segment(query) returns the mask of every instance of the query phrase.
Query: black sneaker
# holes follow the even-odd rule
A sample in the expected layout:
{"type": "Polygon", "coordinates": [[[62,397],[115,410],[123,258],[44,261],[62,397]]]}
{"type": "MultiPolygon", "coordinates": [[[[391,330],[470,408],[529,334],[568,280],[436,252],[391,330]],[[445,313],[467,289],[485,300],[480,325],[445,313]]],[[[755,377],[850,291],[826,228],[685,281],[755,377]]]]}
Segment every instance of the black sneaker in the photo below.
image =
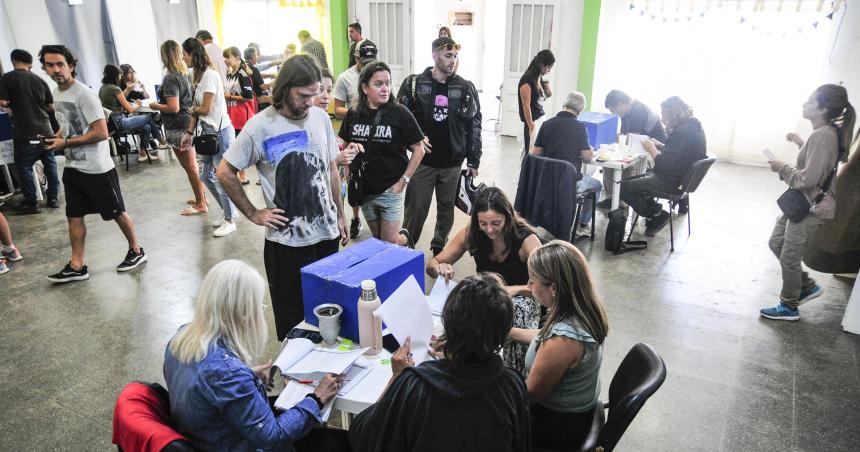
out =
{"type": "Polygon", "coordinates": [[[678,205],[678,214],[681,215],[687,214],[689,211],[689,200],[690,199],[686,198],[678,202],[677,207],[678,205]]]}
{"type": "Polygon", "coordinates": [[[46,204],[46,207],[54,209],[60,207],[59,203],[57,199],[49,199],[46,204]]]}
{"type": "Polygon", "coordinates": [[[69,262],[60,272],[50,275],[46,278],[53,283],[66,283],[76,281],[80,281],[89,279],[88,266],[84,265],[78,270],[74,270],[69,262]]]}
{"type": "Polygon", "coordinates": [[[146,261],[147,257],[145,254],[144,250],[141,246],[139,253],[135,253],[134,250],[130,249],[127,254],[124,260],[116,269],[119,272],[124,272],[132,270],[136,268],[146,261]]]}
{"type": "Polygon", "coordinates": [[[596,204],[599,209],[610,209],[611,207],[612,200],[611,198],[607,198],[601,201],[600,201],[596,204]]]}
{"type": "Polygon", "coordinates": [[[38,214],[42,212],[34,200],[33,202],[27,201],[23,201],[17,205],[14,210],[16,214],[21,215],[38,214]]]}
{"type": "Polygon", "coordinates": [[[662,209],[657,216],[653,217],[646,221],[645,236],[654,236],[667,225],[670,220],[671,216],[669,213],[662,209]]]}
{"type": "Polygon", "coordinates": [[[355,239],[359,236],[363,228],[361,222],[359,218],[352,218],[350,226],[350,238],[355,239]]]}
{"type": "Polygon", "coordinates": [[[409,248],[414,248],[414,243],[413,243],[408,230],[406,228],[402,228],[399,230],[399,234],[404,236],[406,239],[406,244],[405,246],[409,248]]]}

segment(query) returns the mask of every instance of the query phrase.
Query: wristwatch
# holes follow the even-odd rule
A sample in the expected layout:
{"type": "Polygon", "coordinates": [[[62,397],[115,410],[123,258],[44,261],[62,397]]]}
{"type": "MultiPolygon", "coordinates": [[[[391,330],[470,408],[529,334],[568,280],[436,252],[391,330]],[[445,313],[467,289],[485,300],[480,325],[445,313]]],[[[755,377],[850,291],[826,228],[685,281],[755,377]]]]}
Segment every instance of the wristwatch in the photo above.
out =
{"type": "Polygon", "coordinates": [[[324,406],[324,404],[322,401],[316,394],[313,393],[309,393],[304,397],[313,399],[318,405],[319,409],[322,410],[324,406]]]}
{"type": "Polygon", "coordinates": [[[410,182],[411,178],[411,177],[404,174],[402,177],[404,180],[407,185],[410,182]]]}

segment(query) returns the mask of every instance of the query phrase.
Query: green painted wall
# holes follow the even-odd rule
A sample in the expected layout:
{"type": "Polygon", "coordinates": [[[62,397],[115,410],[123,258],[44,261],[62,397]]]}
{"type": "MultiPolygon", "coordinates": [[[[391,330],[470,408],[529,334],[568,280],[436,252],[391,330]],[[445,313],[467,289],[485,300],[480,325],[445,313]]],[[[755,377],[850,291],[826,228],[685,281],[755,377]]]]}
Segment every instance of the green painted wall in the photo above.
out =
{"type": "Polygon", "coordinates": [[[348,0],[330,0],[331,35],[332,45],[333,75],[336,77],[347,68],[349,47],[347,31],[347,27],[349,23],[348,14],[348,0]]]}
{"type": "MultiPolygon", "coordinates": [[[[586,111],[595,111],[596,107],[592,102],[592,92],[593,88],[597,45],[599,23],[601,4],[601,0],[585,0],[583,12],[583,17],[577,89],[585,95],[587,102],[586,111]]],[[[597,106],[602,109],[602,102],[597,106]]]]}

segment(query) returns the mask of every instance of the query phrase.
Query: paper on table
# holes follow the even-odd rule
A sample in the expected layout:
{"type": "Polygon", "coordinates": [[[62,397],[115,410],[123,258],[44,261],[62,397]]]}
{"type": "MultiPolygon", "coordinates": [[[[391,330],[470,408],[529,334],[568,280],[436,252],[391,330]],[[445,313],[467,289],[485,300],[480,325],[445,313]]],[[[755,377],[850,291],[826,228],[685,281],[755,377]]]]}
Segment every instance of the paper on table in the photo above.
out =
{"type": "Polygon", "coordinates": [[[427,298],[431,313],[436,315],[440,315],[447,300],[448,296],[455,286],[457,282],[452,280],[446,283],[444,277],[438,276],[427,298]]]}
{"type": "Polygon", "coordinates": [[[363,354],[367,348],[347,351],[319,348],[310,341],[303,338],[290,339],[273,365],[278,367],[284,375],[295,376],[304,376],[312,374],[341,374],[363,354]]]}
{"type": "Polygon", "coordinates": [[[284,373],[291,367],[311,351],[315,348],[315,344],[310,340],[303,338],[295,338],[293,339],[289,339],[279,355],[273,364],[273,366],[278,367],[284,373]]]}
{"type": "Polygon", "coordinates": [[[632,155],[645,154],[643,153],[647,153],[642,145],[642,142],[649,139],[648,135],[643,135],[630,133],[628,134],[629,140],[629,149],[628,153],[632,155]]]}
{"type": "Polygon", "coordinates": [[[353,363],[344,373],[344,379],[345,383],[341,388],[338,394],[341,396],[347,396],[351,390],[371,372],[369,366],[353,363]]]}
{"type": "Polygon", "coordinates": [[[761,152],[765,155],[769,162],[772,161],[777,161],[778,159],[774,153],[769,149],[766,148],[761,152]]]}
{"type": "MultiPolygon", "coordinates": [[[[274,403],[275,407],[283,410],[287,410],[293,407],[309,394],[314,391],[314,387],[298,383],[294,380],[289,380],[283,390],[274,403]]],[[[326,422],[330,416],[333,404],[334,397],[323,406],[321,413],[322,421],[326,422]]]]}
{"type": "Polygon", "coordinates": [[[414,276],[410,275],[408,279],[383,302],[376,312],[380,315],[394,336],[400,344],[404,344],[407,336],[411,336],[411,352],[416,365],[427,360],[428,356],[427,351],[433,331],[433,323],[428,303],[424,302],[426,299],[414,276]]]}

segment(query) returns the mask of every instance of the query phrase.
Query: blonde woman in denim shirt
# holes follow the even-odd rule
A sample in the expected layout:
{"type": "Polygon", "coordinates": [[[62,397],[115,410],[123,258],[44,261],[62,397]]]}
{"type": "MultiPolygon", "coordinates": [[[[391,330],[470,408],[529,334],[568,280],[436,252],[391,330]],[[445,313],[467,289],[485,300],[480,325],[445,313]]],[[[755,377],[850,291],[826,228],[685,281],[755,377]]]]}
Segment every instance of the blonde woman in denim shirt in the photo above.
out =
{"type": "Polygon", "coordinates": [[[264,350],[268,334],[262,305],[266,283],[257,271],[241,261],[226,260],[213,267],[204,279],[197,298],[193,321],[181,328],[167,346],[163,371],[170,396],[171,418],[177,430],[188,438],[197,450],[216,451],[295,450],[325,450],[324,441],[334,441],[335,432],[328,430],[316,432],[308,438],[302,439],[321,423],[321,407],[336,395],[341,383],[334,375],[325,376],[315,390],[292,408],[280,413],[274,413],[266,396],[267,373],[271,364],[251,367],[252,360],[264,350]]]}

